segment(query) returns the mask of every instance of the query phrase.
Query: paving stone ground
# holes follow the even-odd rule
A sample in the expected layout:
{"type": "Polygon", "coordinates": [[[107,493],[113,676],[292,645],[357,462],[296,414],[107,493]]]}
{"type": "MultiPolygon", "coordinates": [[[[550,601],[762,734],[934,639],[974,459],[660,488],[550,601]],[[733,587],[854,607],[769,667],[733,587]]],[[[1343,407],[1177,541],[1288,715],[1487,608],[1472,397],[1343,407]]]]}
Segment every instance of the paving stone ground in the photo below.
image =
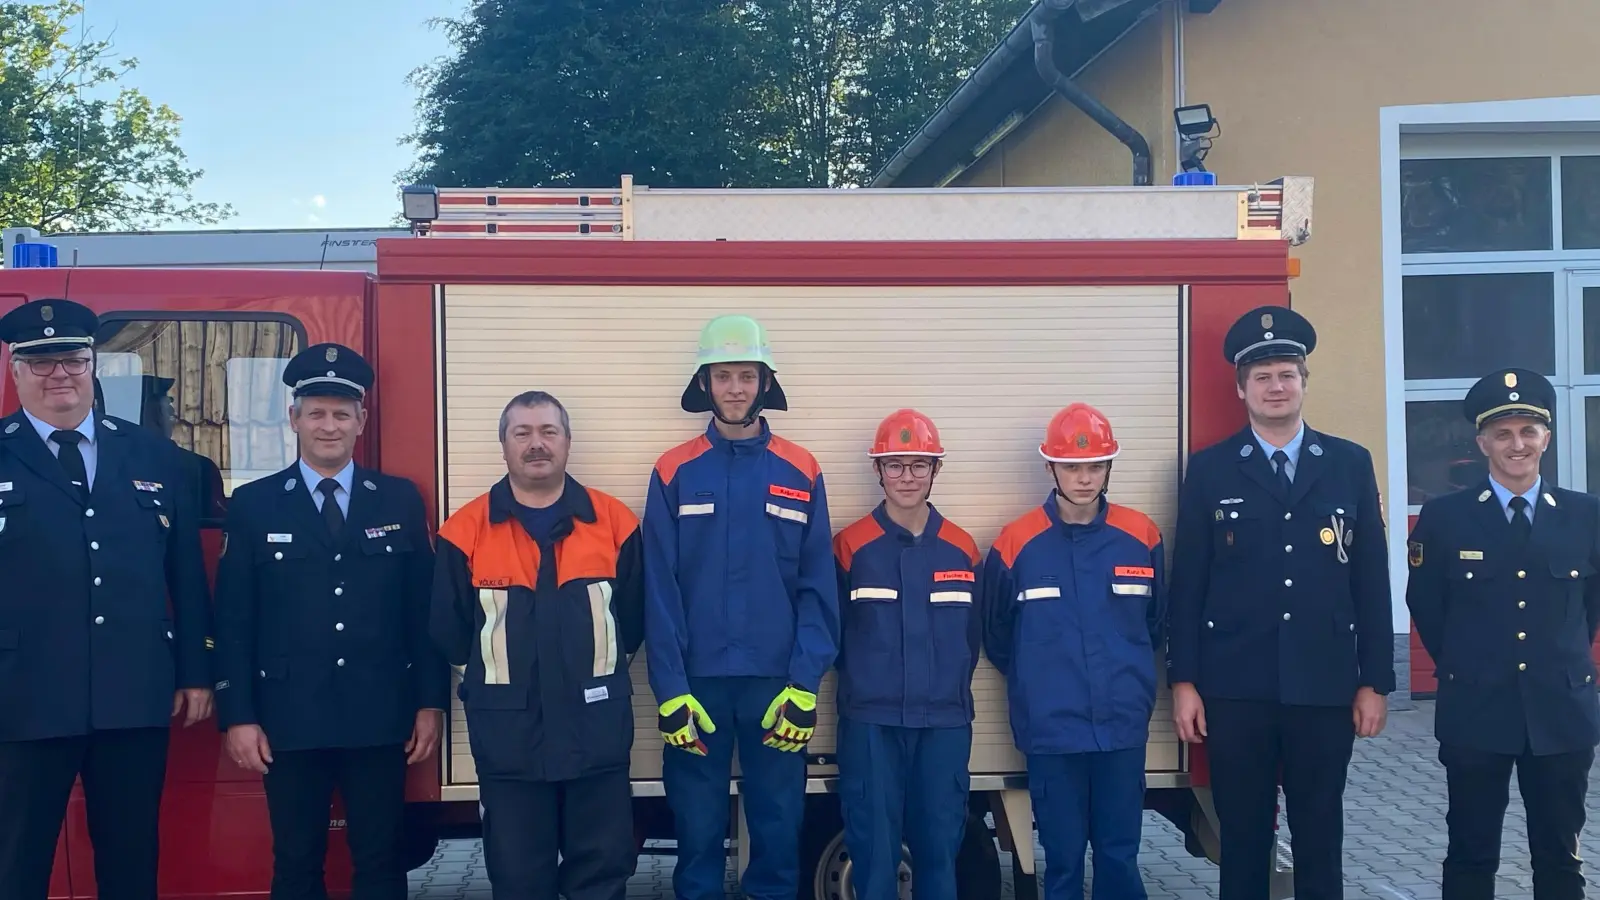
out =
{"type": "MultiPolygon", "coordinates": [[[[1439,869],[1445,851],[1446,786],[1432,735],[1433,703],[1419,700],[1411,709],[1391,711],[1385,734],[1356,744],[1346,796],[1346,900],[1439,900],[1439,869]]],[[[1180,834],[1166,820],[1147,812],[1140,866],[1151,900],[1202,900],[1219,896],[1216,867],[1185,852],[1180,834]]],[[[411,873],[411,900],[489,900],[491,894],[478,841],[446,841],[430,864],[411,873]]],[[[1527,828],[1514,777],[1505,826],[1497,897],[1503,900],[1533,897],[1526,842],[1527,828]]],[[[628,891],[629,900],[671,900],[672,856],[644,855],[628,891]]],[[[1590,828],[1584,835],[1588,840],[1600,821],[1600,773],[1593,771],[1588,802],[1590,828]]],[[[1007,898],[1014,896],[1009,854],[1001,854],[1007,898]]],[[[1600,868],[1588,866],[1590,886],[1600,890],[1600,868]]],[[[730,865],[727,895],[738,897],[730,865]]],[[[1035,848],[1042,867],[1048,865],[1041,848],[1035,848]]]]}

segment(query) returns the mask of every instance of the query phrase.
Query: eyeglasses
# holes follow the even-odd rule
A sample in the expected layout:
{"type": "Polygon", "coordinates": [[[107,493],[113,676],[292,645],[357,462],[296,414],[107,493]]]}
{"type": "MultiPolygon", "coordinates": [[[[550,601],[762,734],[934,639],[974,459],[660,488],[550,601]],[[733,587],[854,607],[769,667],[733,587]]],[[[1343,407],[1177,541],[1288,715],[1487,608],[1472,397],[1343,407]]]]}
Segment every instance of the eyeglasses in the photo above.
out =
{"type": "Polygon", "coordinates": [[[31,373],[38,377],[49,377],[58,366],[68,375],[77,376],[85,374],[93,361],[89,358],[77,357],[64,359],[26,359],[26,364],[31,373]]]}
{"type": "Polygon", "coordinates": [[[908,470],[915,477],[920,478],[925,477],[931,473],[934,464],[927,460],[918,460],[908,464],[897,461],[891,461],[882,464],[884,473],[888,478],[898,478],[908,470]]]}

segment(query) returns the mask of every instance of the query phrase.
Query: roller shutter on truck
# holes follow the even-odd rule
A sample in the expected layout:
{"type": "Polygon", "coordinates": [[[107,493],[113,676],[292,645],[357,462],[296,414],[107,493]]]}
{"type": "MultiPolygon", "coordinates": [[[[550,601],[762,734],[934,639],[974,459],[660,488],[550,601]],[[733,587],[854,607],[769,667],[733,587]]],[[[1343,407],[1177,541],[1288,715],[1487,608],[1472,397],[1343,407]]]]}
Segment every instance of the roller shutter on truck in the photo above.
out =
{"type": "MultiPolygon", "coordinates": [[[[498,415],[511,396],[529,389],[549,390],[569,408],[574,435],[569,471],[579,481],[615,495],[641,515],[651,469],[661,452],[704,431],[709,417],[681,412],[678,398],[692,370],[699,329],[709,317],[734,311],[755,316],[767,326],[791,411],[767,413],[773,429],[814,453],[826,479],[834,533],[870,510],[882,497],[865,453],[879,419],[902,405],[918,408],[937,420],[949,454],[931,497],[943,514],[972,533],[984,555],[1005,523],[1043,502],[1051,487],[1037,448],[1050,415],[1072,401],[1087,401],[1109,414],[1124,449],[1111,477],[1111,499],[1146,512],[1170,535],[1181,463],[1182,290],[1177,286],[882,287],[705,287],[445,284],[440,291],[443,482],[442,512],[455,512],[505,474],[497,438],[498,415]]],[[[1012,743],[1002,678],[985,660],[974,681],[977,709],[971,769],[975,774],[1023,772],[1026,764],[1012,743]]],[[[659,779],[662,747],[646,673],[647,646],[632,663],[635,719],[634,779],[659,779]]],[[[1177,772],[1181,761],[1163,681],[1147,753],[1147,771],[1177,772]]],[[[473,785],[477,781],[458,699],[452,710],[446,785],[473,785]]],[[[809,752],[830,757],[836,743],[832,672],[821,691],[822,718],[809,752]]]]}

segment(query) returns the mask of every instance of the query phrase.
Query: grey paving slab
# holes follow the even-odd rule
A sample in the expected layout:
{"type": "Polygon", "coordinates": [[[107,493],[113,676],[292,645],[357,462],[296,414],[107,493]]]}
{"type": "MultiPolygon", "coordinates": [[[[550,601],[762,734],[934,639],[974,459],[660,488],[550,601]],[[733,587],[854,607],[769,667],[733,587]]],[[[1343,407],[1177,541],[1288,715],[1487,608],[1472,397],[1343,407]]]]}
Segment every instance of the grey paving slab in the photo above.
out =
{"type": "MultiPolygon", "coordinates": [[[[1433,702],[1415,699],[1392,711],[1385,732],[1376,739],[1357,741],[1347,786],[1345,820],[1346,846],[1346,900],[1439,900],[1439,872],[1446,845],[1444,823],[1448,797],[1432,734],[1433,702]]],[[[1187,855],[1178,831],[1154,813],[1146,813],[1140,864],[1151,900],[1211,900],[1218,897],[1217,871],[1210,863],[1187,855]]],[[[411,900],[491,900],[480,845],[475,841],[447,841],[429,864],[411,873],[411,900]]],[[[1506,818],[1497,896],[1503,900],[1532,900],[1532,884],[1526,842],[1526,820],[1514,778],[1506,818]]],[[[673,900],[671,877],[674,858],[662,855],[644,855],[628,890],[629,900],[673,900]]],[[[1593,773],[1587,805],[1591,825],[1584,838],[1589,839],[1600,819],[1600,770],[1593,773]]],[[[1001,853],[1005,897],[1015,897],[1009,854],[1001,853]]],[[[1600,890],[1600,867],[1588,866],[1589,882],[1600,890]]],[[[738,897],[731,864],[726,885],[729,897],[738,897]]],[[[1041,847],[1034,848],[1041,867],[1049,866],[1041,847]]],[[[1279,824],[1284,834],[1289,834],[1286,821],[1279,824]]]]}

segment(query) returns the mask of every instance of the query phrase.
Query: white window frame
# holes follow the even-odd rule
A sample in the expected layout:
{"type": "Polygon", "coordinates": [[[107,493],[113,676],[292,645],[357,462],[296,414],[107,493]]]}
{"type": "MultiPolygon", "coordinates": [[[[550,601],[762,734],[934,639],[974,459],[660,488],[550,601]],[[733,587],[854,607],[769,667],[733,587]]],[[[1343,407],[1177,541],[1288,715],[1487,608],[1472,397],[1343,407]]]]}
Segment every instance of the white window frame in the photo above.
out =
{"type": "Polygon", "coordinates": [[[1409,566],[1405,565],[1409,516],[1418,510],[1409,504],[1405,411],[1406,400],[1455,399],[1464,396],[1472,380],[1405,380],[1402,290],[1404,275],[1509,271],[1555,271],[1556,336],[1566,335],[1567,346],[1556,345],[1558,422],[1557,471],[1563,485],[1584,485],[1582,397],[1600,393],[1600,375],[1569,380],[1569,374],[1581,371],[1582,333],[1567,327],[1570,322],[1581,326],[1581,293],[1574,297],[1569,270],[1600,268],[1600,249],[1464,253],[1401,253],[1399,172],[1402,158],[1485,157],[1518,156],[1551,158],[1552,249],[1563,246],[1559,156],[1600,153],[1600,95],[1525,100],[1381,107],[1379,136],[1382,233],[1383,309],[1388,509],[1406,511],[1406,519],[1392,513],[1388,525],[1394,632],[1409,633],[1410,616],[1403,599],[1409,566]]]}

